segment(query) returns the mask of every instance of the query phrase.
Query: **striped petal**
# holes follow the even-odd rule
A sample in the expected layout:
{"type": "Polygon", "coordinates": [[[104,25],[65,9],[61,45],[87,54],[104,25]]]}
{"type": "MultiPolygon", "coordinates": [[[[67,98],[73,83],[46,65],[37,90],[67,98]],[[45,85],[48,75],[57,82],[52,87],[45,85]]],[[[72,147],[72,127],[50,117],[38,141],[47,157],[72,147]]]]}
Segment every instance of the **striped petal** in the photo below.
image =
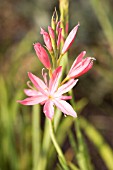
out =
{"type": "Polygon", "coordinates": [[[72,65],[70,71],[71,73],[71,71],[77,64],[81,62],[86,53],[86,51],[82,51],[75,60],[72,65]]]}
{"type": "Polygon", "coordinates": [[[66,39],[66,40],[62,49],[62,54],[63,54],[69,49],[73,42],[76,36],[76,35],[78,28],[79,24],[73,28],[66,39]]]}
{"type": "Polygon", "coordinates": [[[75,78],[79,76],[84,74],[85,73],[90,69],[92,68],[93,64],[93,58],[89,57],[86,58],[81,62],[78,64],[76,64],[78,65],[74,67],[76,68],[73,68],[70,72],[69,70],[68,76],[71,78],[75,78]]]}
{"type": "Polygon", "coordinates": [[[48,89],[44,82],[42,80],[31,73],[29,72],[28,74],[29,78],[34,85],[38,90],[38,92],[39,90],[42,94],[47,95],[47,91],[46,90],[48,89]]]}
{"type": "Polygon", "coordinates": [[[43,94],[35,90],[29,89],[24,89],[24,93],[28,96],[35,96],[43,94]]]}
{"type": "Polygon", "coordinates": [[[43,112],[46,114],[44,115],[50,119],[52,119],[54,114],[54,109],[53,102],[50,100],[48,100],[45,104],[43,110],[43,112]]]}
{"type": "Polygon", "coordinates": [[[59,81],[60,75],[61,77],[62,68],[60,65],[53,73],[51,78],[49,82],[49,89],[51,94],[53,94],[57,89],[59,81]]]}
{"type": "Polygon", "coordinates": [[[61,96],[60,99],[64,100],[68,100],[72,99],[72,96],[61,96]]]}
{"type": "Polygon", "coordinates": [[[66,115],[69,115],[73,117],[77,117],[77,114],[76,113],[70,104],[63,100],[56,99],[55,98],[54,103],[59,109],[60,110],[66,115]]]}
{"type": "Polygon", "coordinates": [[[41,96],[43,95],[36,97],[37,96],[33,97],[35,96],[27,98],[23,100],[19,100],[16,102],[18,102],[24,105],[33,105],[41,103],[47,100],[47,97],[45,96],[41,96]]]}
{"type": "Polygon", "coordinates": [[[70,80],[66,83],[59,87],[56,93],[59,95],[63,94],[69,91],[75,86],[78,81],[78,79],[74,80],[75,79],[72,79],[70,80]]]}

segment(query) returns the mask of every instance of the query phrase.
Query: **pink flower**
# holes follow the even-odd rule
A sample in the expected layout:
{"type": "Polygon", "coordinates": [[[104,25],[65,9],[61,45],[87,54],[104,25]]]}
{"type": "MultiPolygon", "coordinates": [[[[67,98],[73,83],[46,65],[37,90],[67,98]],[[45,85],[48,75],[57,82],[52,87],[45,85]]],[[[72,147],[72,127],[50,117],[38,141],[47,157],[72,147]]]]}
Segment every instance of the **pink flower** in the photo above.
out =
{"type": "Polygon", "coordinates": [[[67,76],[67,77],[71,78],[75,78],[80,76],[84,74],[92,68],[93,64],[93,60],[96,60],[94,58],[88,57],[87,56],[84,60],[83,57],[85,56],[86,52],[87,51],[82,51],[84,52],[81,52],[77,58],[76,58],[71,67],[67,76]]]}
{"type": "Polygon", "coordinates": [[[47,83],[47,79],[45,74],[43,74],[44,80],[43,82],[42,80],[31,73],[28,73],[28,75],[31,81],[36,88],[38,90],[32,89],[26,89],[25,92],[28,97],[29,98],[27,98],[23,100],[17,101],[18,102],[24,105],[32,105],[39,104],[39,103],[44,105],[43,110],[47,118],[52,119],[54,115],[54,105],[60,109],[65,115],[69,115],[75,117],[76,117],[76,113],[70,104],[64,100],[72,99],[71,98],[71,96],[69,96],[61,95],[67,92],[73,88],[76,84],[78,80],[71,79],[66,83],[59,87],[58,86],[59,79],[61,75],[62,69],[62,68],[60,65],[53,73],[51,78],[50,79],[48,85],[47,83]]]}
{"type": "Polygon", "coordinates": [[[52,45],[51,40],[49,35],[45,30],[41,28],[41,32],[40,32],[43,36],[44,41],[49,51],[52,51],[52,45]]]}
{"type": "Polygon", "coordinates": [[[61,53],[63,54],[69,49],[73,42],[76,36],[77,31],[79,26],[79,24],[73,28],[66,39],[64,43],[64,45],[62,49],[62,52],[61,53]]]}
{"type": "Polygon", "coordinates": [[[50,62],[49,57],[46,51],[41,45],[40,43],[35,43],[34,46],[34,48],[39,59],[46,68],[49,69],[51,66],[50,62]]]}

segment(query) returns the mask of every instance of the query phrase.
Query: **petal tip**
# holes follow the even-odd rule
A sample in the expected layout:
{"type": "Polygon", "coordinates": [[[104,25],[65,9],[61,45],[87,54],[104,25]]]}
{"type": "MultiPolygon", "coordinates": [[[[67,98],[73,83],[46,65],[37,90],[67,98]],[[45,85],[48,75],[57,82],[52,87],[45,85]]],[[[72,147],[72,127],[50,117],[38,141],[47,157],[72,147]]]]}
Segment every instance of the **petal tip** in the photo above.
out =
{"type": "Polygon", "coordinates": [[[85,49],[83,52],[84,56],[86,53],[85,49]]]}
{"type": "Polygon", "coordinates": [[[70,115],[74,118],[77,118],[77,114],[76,111],[74,115],[70,115]]]}
{"type": "Polygon", "coordinates": [[[78,22],[77,26],[80,26],[80,22],[78,22]]]}
{"type": "Polygon", "coordinates": [[[40,27],[40,31],[41,29],[40,34],[44,34],[44,29],[40,27]]]}

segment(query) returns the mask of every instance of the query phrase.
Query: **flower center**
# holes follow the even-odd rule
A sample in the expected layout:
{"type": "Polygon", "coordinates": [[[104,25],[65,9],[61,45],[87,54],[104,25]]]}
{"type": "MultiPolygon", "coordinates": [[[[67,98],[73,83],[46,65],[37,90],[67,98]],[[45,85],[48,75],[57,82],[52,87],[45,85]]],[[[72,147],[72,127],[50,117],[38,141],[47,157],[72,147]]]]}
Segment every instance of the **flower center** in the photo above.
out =
{"type": "Polygon", "coordinates": [[[53,98],[53,96],[49,95],[48,97],[51,101],[53,98]]]}

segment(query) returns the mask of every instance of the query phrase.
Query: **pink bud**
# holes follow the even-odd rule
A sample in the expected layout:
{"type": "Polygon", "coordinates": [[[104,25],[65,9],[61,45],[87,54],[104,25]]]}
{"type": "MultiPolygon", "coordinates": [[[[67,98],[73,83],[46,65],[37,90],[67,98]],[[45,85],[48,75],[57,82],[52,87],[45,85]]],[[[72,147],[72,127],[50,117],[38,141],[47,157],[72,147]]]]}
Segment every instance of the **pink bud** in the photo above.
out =
{"type": "Polygon", "coordinates": [[[62,54],[63,54],[69,49],[73,42],[76,36],[76,35],[78,28],[79,24],[73,28],[66,39],[64,45],[62,49],[62,54]]]}
{"type": "Polygon", "coordinates": [[[84,74],[92,68],[93,64],[93,62],[95,59],[90,57],[86,57],[84,60],[83,57],[85,56],[86,52],[87,51],[84,51],[80,53],[78,57],[77,57],[72,65],[72,66],[69,71],[68,76],[70,78],[76,78],[84,74]]]}
{"type": "Polygon", "coordinates": [[[43,36],[44,41],[48,49],[48,50],[52,51],[52,47],[51,40],[49,35],[45,30],[41,28],[41,32],[40,32],[43,36]]]}
{"type": "Polygon", "coordinates": [[[56,29],[58,31],[60,27],[61,22],[60,20],[57,24],[56,29]]]}
{"type": "Polygon", "coordinates": [[[59,28],[58,34],[57,47],[58,48],[59,48],[61,40],[61,36],[62,28],[59,28]]]}
{"type": "Polygon", "coordinates": [[[49,25],[48,28],[49,34],[52,39],[55,39],[54,31],[49,25]]]}
{"type": "Polygon", "coordinates": [[[41,45],[40,43],[35,43],[34,46],[34,48],[39,59],[46,68],[49,69],[51,67],[49,57],[46,51],[41,45]]]}

